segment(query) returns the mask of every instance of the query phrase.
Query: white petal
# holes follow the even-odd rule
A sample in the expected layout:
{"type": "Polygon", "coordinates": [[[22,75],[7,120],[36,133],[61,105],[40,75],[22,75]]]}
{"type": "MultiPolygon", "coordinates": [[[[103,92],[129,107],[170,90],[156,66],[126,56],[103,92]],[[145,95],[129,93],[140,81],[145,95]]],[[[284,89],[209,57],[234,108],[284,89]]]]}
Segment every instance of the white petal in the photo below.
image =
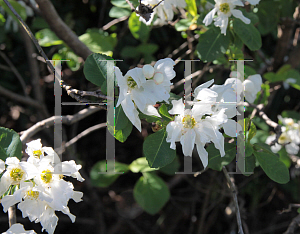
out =
{"type": "Polygon", "coordinates": [[[152,105],[147,105],[144,110],[141,110],[141,112],[145,114],[150,116],[154,116],[161,117],[158,112],[156,108],[152,105]]]}
{"type": "Polygon", "coordinates": [[[19,164],[20,160],[16,157],[10,157],[6,158],[5,164],[10,165],[14,165],[19,164]]]}
{"type": "Polygon", "coordinates": [[[197,150],[201,161],[202,161],[203,167],[206,168],[208,164],[208,152],[205,150],[204,145],[205,144],[200,143],[196,143],[197,150]]]}
{"type": "Polygon", "coordinates": [[[141,87],[146,81],[146,77],[144,75],[142,68],[134,68],[130,70],[126,73],[125,77],[126,81],[128,77],[132,77],[135,82],[136,82],[138,87],[141,87]]]}
{"type": "Polygon", "coordinates": [[[172,104],[173,106],[171,110],[169,110],[169,113],[173,115],[178,114],[183,115],[184,113],[184,103],[183,105],[182,99],[178,99],[180,100],[172,100],[172,104]]]}
{"type": "Polygon", "coordinates": [[[168,134],[166,140],[169,143],[171,143],[170,148],[175,150],[176,149],[176,145],[175,142],[179,141],[181,136],[181,128],[176,122],[172,121],[167,125],[166,130],[168,134]]]}
{"type": "Polygon", "coordinates": [[[223,127],[225,134],[227,134],[229,136],[233,137],[237,137],[237,136],[242,129],[241,125],[234,120],[230,119],[228,119],[227,122],[221,125],[223,127]]]}
{"type": "Polygon", "coordinates": [[[174,70],[175,62],[170,58],[166,58],[164,59],[158,60],[154,66],[155,72],[162,72],[167,80],[172,80],[176,75],[175,71],[174,70]]]}
{"type": "Polygon", "coordinates": [[[2,173],[5,169],[5,162],[4,161],[0,159],[0,173],[2,173]]]}
{"type": "Polygon", "coordinates": [[[261,75],[257,74],[255,75],[249,76],[247,80],[248,80],[252,81],[254,85],[254,89],[256,93],[260,91],[261,90],[262,80],[261,75]]]}
{"type": "Polygon", "coordinates": [[[246,24],[250,24],[251,22],[251,20],[245,17],[240,10],[233,9],[231,12],[233,15],[234,16],[237,18],[238,18],[244,22],[246,24]]]}
{"type": "Polygon", "coordinates": [[[123,107],[124,112],[133,125],[141,132],[141,122],[138,116],[138,114],[139,114],[134,105],[134,104],[130,98],[129,94],[128,96],[127,94],[126,99],[123,100],[121,104],[122,104],[122,109],[123,107]]]}
{"type": "Polygon", "coordinates": [[[203,22],[205,25],[206,26],[207,26],[212,23],[214,15],[215,15],[217,9],[215,8],[209,12],[205,17],[203,21],[203,22]]]}
{"type": "Polygon", "coordinates": [[[195,135],[195,131],[193,129],[189,129],[182,137],[181,135],[180,142],[182,146],[183,154],[186,156],[192,156],[192,152],[194,147],[196,134],[195,135]]]}
{"type": "Polygon", "coordinates": [[[290,154],[294,155],[298,154],[299,150],[299,146],[296,144],[292,142],[292,143],[286,145],[285,147],[288,154],[290,154]]]}
{"type": "Polygon", "coordinates": [[[260,1],[261,0],[246,0],[252,5],[257,5],[260,1]]]}

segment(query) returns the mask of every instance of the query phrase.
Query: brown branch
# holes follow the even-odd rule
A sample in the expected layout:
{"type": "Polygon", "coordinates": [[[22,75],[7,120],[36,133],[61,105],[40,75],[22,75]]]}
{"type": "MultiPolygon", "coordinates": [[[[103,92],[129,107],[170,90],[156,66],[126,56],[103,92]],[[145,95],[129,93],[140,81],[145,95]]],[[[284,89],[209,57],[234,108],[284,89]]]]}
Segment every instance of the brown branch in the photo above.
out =
{"type": "Polygon", "coordinates": [[[242,224],[240,212],[238,202],[236,186],[235,186],[233,178],[230,177],[225,166],[223,166],[223,171],[225,176],[227,180],[228,186],[230,189],[232,194],[233,200],[235,206],[235,210],[236,214],[237,222],[239,230],[238,234],[244,234],[242,224]]]}
{"type": "Polygon", "coordinates": [[[11,205],[8,209],[8,212],[9,226],[10,227],[17,222],[16,213],[16,207],[14,204],[12,207],[11,205]]]}
{"type": "MultiPolygon", "coordinates": [[[[21,136],[20,138],[23,143],[25,143],[29,138],[37,133],[43,129],[53,126],[56,118],[56,116],[53,116],[49,118],[39,122],[34,125],[25,131],[21,132],[21,136]]],[[[81,120],[94,113],[104,108],[100,106],[99,107],[91,106],[91,107],[84,109],[73,115],[62,116],[62,123],[65,124],[70,125],[81,120]]]]}
{"type": "Polygon", "coordinates": [[[7,97],[13,100],[14,101],[20,102],[20,103],[32,106],[36,108],[40,109],[42,108],[40,103],[29,97],[27,97],[14,93],[13,92],[6,89],[1,86],[0,87],[0,95],[7,97]]]}
{"type": "Polygon", "coordinates": [[[53,32],[69,46],[74,52],[75,53],[80,56],[85,60],[92,52],[85,44],[81,42],[75,34],[62,20],[49,0],[36,0],[39,6],[39,8],[43,16],[49,25],[53,32]]]}
{"type": "Polygon", "coordinates": [[[289,225],[287,230],[282,234],[294,234],[297,229],[298,227],[299,229],[300,223],[300,214],[298,214],[292,221],[289,225]]]}
{"type": "Polygon", "coordinates": [[[102,27],[102,31],[103,29],[104,31],[108,29],[112,26],[120,22],[127,20],[129,17],[130,16],[124,16],[122,17],[121,17],[117,19],[115,19],[108,23],[102,27]]]}

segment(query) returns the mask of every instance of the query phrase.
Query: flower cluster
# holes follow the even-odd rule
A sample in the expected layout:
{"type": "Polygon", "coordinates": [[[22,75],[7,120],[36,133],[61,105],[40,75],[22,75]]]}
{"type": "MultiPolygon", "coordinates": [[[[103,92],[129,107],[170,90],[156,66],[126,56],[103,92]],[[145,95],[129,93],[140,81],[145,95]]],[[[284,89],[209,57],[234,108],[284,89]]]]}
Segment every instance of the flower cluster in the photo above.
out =
{"type": "MultiPolygon", "coordinates": [[[[201,85],[196,88],[193,95],[195,100],[194,100],[192,109],[185,108],[182,100],[172,101],[173,107],[169,112],[171,114],[176,116],[174,120],[168,124],[166,130],[168,134],[167,138],[167,142],[171,143],[170,148],[176,149],[175,142],[179,141],[182,145],[183,153],[186,156],[192,156],[192,152],[195,144],[200,158],[204,167],[208,166],[208,154],[204,147],[206,143],[213,142],[215,146],[220,152],[221,157],[225,156],[224,145],[224,138],[220,131],[221,127],[227,135],[235,138],[243,128],[236,122],[237,121],[230,119],[240,114],[236,108],[241,99],[242,86],[242,82],[236,78],[228,78],[224,85],[212,85],[215,80],[211,80],[201,85]]],[[[255,75],[244,81],[245,96],[247,92],[252,93],[256,98],[256,93],[260,90],[261,82],[261,78],[259,75],[255,75]],[[249,81],[252,85],[248,85],[249,81]]],[[[252,101],[252,95],[249,99],[252,101]]]]}
{"type": "MultiPolygon", "coordinates": [[[[211,24],[214,19],[215,23],[214,23],[216,27],[220,27],[221,31],[222,34],[226,35],[226,34],[229,18],[232,15],[237,18],[241,20],[246,24],[250,24],[250,19],[246,18],[240,10],[235,9],[236,6],[244,6],[243,2],[240,0],[215,0],[215,6],[205,17],[203,21],[203,23],[207,26],[211,24]],[[218,15],[215,19],[214,17],[216,13],[218,15]]],[[[258,4],[259,0],[249,0],[248,2],[253,5],[254,5],[258,4]]]]}
{"type": "Polygon", "coordinates": [[[165,24],[166,21],[169,21],[173,19],[174,15],[173,7],[179,7],[183,8],[187,5],[186,4],[185,0],[162,0],[164,1],[158,0],[143,0],[142,4],[147,5],[148,5],[153,8],[153,13],[151,13],[150,18],[147,22],[143,17],[140,16],[139,20],[143,22],[147,25],[150,25],[153,20],[155,13],[158,17],[158,19],[153,23],[156,24],[165,24]]]}
{"type": "Polygon", "coordinates": [[[51,147],[42,147],[41,140],[39,139],[27,143],[26,153],[30,156],[26,162],[20,162],[18,158],[14,157],[7,158],[5,162],[1,161],[0,164],[1,172],[5,170],[0,181],[0,196],[4,196],[1,201],[4,212],[7,212],[8,208],[13,205],[18,203],[18,209],[20,209],[24,218],[28,217],[31,221],[40,222],[43,228],[50,234],[54,233],[57,224],[58,218],[55,214],[55,211],[60,211],[69,216],[72,222],[75,222],[75,216],[71,214],[67,205],[69,200],[72,199],[76,202],[80,202],[84,193],[75,191],[72,183],[64,180],[63,176],[71,176],[80,181],[84,180],[78,171],[82,165],[77,165],[73,160],[61,162],[59,157],[51,147]],[[7,165],[5,169],[5,164],[7,165]]]}
{"type": "Polygon", "coordinates": [[[167,59],[162,59],[157,62],[153,68],[151,65],[144,65],[143,68],[135,68],[130,70],[123,76],[119,68],[115,66],[115,72],[118,83],[120,89],[120,93],[118,101],[117,106],[121,105],[127,117],[138,130],[141,131],[141,122],[138,116],[139,113],[137,109],[143,113],[147,115],[157,116],[160,117],[159,113],[153,106],[156,102],[160,102],[164,101],[168,103],[171,81],[175,76],[175,72],[173,69],[175,62],[169,58],[165,58],[167,59]]]}
{"type": "MultiPolygon", "coordinates": [[[[279,138],[278,141],[279,144],[275,143],[276,144],[271,146],[271,150],[275,153],[277,153],[282,147],[283,144],[288,154],[296,154],[299,152],[300,136],[300,122],[299,120],[296,124],[295,121],[291,118],[284,118],[279,115],[278,118],[281,122],[283,125],[281,129],[282,133],[279,138]]],[[[273,134],[266,139],[266,143],[269,144],[276,139],[276,135],[274,134],[273,134]]]]}

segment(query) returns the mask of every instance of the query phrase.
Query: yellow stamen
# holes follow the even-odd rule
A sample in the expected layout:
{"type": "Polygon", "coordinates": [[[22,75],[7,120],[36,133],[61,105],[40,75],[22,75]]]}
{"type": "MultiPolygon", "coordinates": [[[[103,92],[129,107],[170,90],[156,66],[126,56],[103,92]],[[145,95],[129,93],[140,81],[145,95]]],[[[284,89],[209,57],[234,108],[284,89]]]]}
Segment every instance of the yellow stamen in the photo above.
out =
{"type": "Polygon", "coordinates": [[[49,170],[44,170],[43,172],[42,170],[41,179],[46,183],[50,183],[52,180],[52,172],[49,170]]]}
{"type": "Polygon", "coordinates": [[[195,121],[194,117],[193,117],[190,115],[186,115],[182,120],[182,121],[184,128],[191,128],[191,129],[196,125],[196,121],[195,121]]]}
{"type": "Polygon", "coordinates": [[[20,168],[15,168],[11,170],[10,177],[16,182],[18,182],[22,180],[24,173],[24,171],[20,168]]]}
{"type": "Polygon", "coordinates": [[[227,3],[224,3],[220,4],[220,8],[219,6],[220,11],[224,13],[225,14],[227,14],[230,10],[229,4],[227,3]]]}

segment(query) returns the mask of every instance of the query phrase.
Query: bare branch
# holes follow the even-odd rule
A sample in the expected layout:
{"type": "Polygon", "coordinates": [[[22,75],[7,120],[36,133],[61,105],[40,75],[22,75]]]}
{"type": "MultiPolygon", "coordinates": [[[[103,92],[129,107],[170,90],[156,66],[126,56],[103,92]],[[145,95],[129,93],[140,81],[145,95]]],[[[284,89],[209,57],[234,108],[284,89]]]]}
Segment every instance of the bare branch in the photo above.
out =
{"type": "Polygon", "coordinates": [[[223,171],[225,176],[227,180],[228,186],[230,189],[232,194],[233,200],[235,206],[235,210],[236,214],[237,222],[239,230],[239,234],[244,234],[242,224],[240,212],[238,203],[237,192],[236,187],[234,183],[233,178],[230,177],[225,166],[223,166],[223,171]]]}
{"type": "Polygon", "coordinates": [[[129,17],[130,16],[124,16],[122,17],[121,17],[117,19],[115,19],[108,23],[102,27],[102,31],[103,29],[104,31],[108,29],[112,26],[120,22],[127,20],[129,17]]]}
{"type": "Polygon", "coordinates": [[[298,227],[299,229],[300,223],[300,214],[298,214],[292,221],[289,225],[287,230],[282,234],[294,234],[297,229],[298,227]]]}
{"type": "Polygon", "coordinates": [[[16,207],[14,204],[12,207],[11,205],[8,209],[8,212],[9,226],[10,227],[17,222],[16,215],[16,207]]]}
{"type": "Polygon", "coordinates": [[[85,44],[81,42],[72,30],[65,24],[57,13],[54,7],[50,1],[48,0],[38,0],[35,2],[37,2],[41,11],[42,15],[45,19],[55,34],[67,44],[76,54],[80,56],[85,60],[92,52],[85,44]]]}
{"type": "MultiPolygon", "coordinates": [[[[34,135],[43,129],[47,128],[54,125],[54,122],[56,118],[57,117],[53,116],[49,118],[39,122],[34,125],[25,131],[21,132],[21,136],[20,138],[23,143],[27,141],[30,137],[34,135]]],[[[73,115],[62,116],[62,123],[65,124],[70,125],[81,120],[94,113],[104,108],[100,106],[99,107],[91,106],[91,107],[84,109],[73,115]]]]}

